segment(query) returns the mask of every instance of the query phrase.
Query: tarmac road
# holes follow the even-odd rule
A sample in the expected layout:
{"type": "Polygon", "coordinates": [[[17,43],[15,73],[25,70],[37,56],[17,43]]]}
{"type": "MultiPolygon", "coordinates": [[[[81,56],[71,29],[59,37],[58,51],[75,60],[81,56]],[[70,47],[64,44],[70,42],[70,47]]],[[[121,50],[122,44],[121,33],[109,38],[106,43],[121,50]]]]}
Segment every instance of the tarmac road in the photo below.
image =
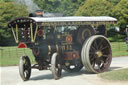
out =
{"type": "MultiPolygon", "coordinates": [[[[63,71],[62,76],[62,78],[58,80],[54,80],[52,75],[51,71],[48,70],[40,71],[36,69],[33,69],[32,72],[31,77],[29,81],[25,81],[25,82],[20,78],[18,66],[13,66],[9,67],[0,67],[0,85],[128,85],[128,82],[112,82],[104,80],[99,78],[97,74],[89,74],[85,69],[84,67],[80,72],[74,73],[68,73],[63,71]]],[[[128,68],[128,57],[119,57],[117,58],[113,58],[112,65],[111,63],[110,71],[113,70],[121,69],[124,68],[128,68]]]]}

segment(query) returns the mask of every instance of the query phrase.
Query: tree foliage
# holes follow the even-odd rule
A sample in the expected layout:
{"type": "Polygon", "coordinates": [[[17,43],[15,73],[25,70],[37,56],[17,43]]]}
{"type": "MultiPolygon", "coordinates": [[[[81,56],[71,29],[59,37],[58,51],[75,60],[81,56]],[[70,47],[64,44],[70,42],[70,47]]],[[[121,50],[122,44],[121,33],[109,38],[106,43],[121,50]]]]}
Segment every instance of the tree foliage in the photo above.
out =
{"type": "Polygon", "coordinates": [[[117,18],[118,20],[118,24],[120,27],[125,28],[126,25],[128,25],[128,0],[121,0],[113,9],[112,16],[117,18]]]}
{"type": "Polygon", "coordinates": [[[114,6],[118,4],[121,0],[106,0],[108,1],[114,5],[114,6]]]}
{"type": "Polygon", "coordinates": [[[111,8],[113,7],[111,3],[105,0],[88,0],[83,4],[85,5],[83,5],[76,11],[75,15],[79,16],[83,15],[81,16],[108,16],[111,12],[111,8]]]}
{"type": "Polygon", "coordinates": [[[3,41],[4,45],[6,42],[5,41],[9,39],[11,39],[9,38],[13,36],[11,36],[12,32],[11,34],[10,29],[8,29],[7,25],[9,21],[15,18],[20,17],[27,16],[28,15],[26,11],[26,8],[23,6],[19,5],[15,5],[11,2],[4,2],[0,3],[0,46],[3,41]]]}
{"type": "Polygon", "coordinates": [[[15,0],[0,0],[0,2],[10,2],[15,0]]]}
{"type": "Polygon", "coordinates": [[[85,0],[34,0],[35,3],[42,9],[46,12],[57,12],[65,14],[63,15],[69,15],[67,16],[71,15],[74,15],[74,13],[79,7],[81,5],[85,2],[83,1],[87,1],[85,0]]]}

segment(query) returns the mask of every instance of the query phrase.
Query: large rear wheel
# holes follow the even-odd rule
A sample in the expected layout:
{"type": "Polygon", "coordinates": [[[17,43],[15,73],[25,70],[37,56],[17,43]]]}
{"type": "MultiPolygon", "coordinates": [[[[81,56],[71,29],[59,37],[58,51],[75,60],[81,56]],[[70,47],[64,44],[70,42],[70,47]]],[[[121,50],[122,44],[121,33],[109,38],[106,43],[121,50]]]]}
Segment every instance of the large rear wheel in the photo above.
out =
{"type": "Polygon", "coordinates": [[[87,41],[86,40],[83,46],[81,54],[82,62],[86,69],[90,72],[94,73],[98,73],[106,71],[110,66],[112,58],[112,52],[110,44],[106,37],[105,37],[101,35],[98,35],[90,37],[87,41]]]}

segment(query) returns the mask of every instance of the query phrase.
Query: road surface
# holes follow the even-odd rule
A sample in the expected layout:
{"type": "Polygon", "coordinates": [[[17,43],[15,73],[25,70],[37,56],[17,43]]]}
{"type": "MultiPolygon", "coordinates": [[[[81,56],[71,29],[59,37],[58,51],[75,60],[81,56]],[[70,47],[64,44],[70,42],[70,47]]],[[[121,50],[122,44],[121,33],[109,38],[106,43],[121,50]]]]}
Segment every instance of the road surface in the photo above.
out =
{"type": "MultiPolygon", "coordinates": [[[[24,81],[26,82],[22,81],[22,80],[19,75],[19,71],[18,66],[13,66],[9,67],[0,67],[0,85],[128,85],[128,82],[115,82],[104,80],[99,77],[98,78],[98,74],[89,74],[85,69],[84,67],[80,72],[74,73],[68,73],[63,71],[62,76],[62,78],[58,80],[54,80],[52,75],[51,71],[48,70],[40,71],[36,69],[33,69],[32,72],[31,77],[29,81],[24,81]]],[[[116,58],[113,58],[112,65],[111,63],[110,71],[113,70],[121,69],[126,68],[128,68],[128,57],[120,57],[116,58]]]]}

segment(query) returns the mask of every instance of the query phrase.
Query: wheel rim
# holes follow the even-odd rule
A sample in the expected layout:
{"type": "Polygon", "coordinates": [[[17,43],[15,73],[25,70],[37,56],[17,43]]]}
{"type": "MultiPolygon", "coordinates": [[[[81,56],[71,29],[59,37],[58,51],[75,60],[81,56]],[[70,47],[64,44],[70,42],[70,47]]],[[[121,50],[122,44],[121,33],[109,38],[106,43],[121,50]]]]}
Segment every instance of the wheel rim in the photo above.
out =
{"type": "Polygon", "coordinates": [[[91,38],[86,45],[86,49],[84,50],[86,54],[82,54],[85,55],[83,59],[82,57],[85,66],[88,70],[88,71],[92,72],[97,73],[103,72],[109,68],[112,58],[111,46],[110,46],[109,42],[105,37],[101,36],[95,36],[91,38]]]}
{"type": "Polygon", "coordinates": [[[56,63],[56,68],[57,76],[60,77],[61,77],[62,68],[61,61],[59,58],[58,54],[57,56],[56,63]]]}
{"type": "Polygon", "coordinates": [[[24,62],[23,65],[23,70],[25,78],[27,79],[30,74],[30,68],[31,70],[30,63],[26,60],[28,59],[24,59],[23,62],[24,62]]]}
{"type": "Polygon", "coordinates": [[[21,56],[19,67],[19,70],[21,78],[25,81],[29,79],[31,74],[31,64],[29,58],[26,56],[21,56]]]}
{"type": "Polygon", "coordinates": [[[99,39],[99,38],[95,40],[94,41],[91,46],[89,52],[89,56],[90,64],[91,64],[93,69],[98,72],[102,72],[107,68],[108,68],[109,65],[111,61],[111,50],[109,44],[106,42],[104,41],[107,41],[102,38],[99,39]],[[99,44],[96,43],[100,42],[99,43],[99,44]]]}
{"type": "Polygon", "coordinates": [[[51,60],[51,70],[54,77],[55,80],[56,78],[56,80],[60,78],[61,77],[62,67],[62,62],[60,56],[56,53],[54,53],[51,60]]]}

